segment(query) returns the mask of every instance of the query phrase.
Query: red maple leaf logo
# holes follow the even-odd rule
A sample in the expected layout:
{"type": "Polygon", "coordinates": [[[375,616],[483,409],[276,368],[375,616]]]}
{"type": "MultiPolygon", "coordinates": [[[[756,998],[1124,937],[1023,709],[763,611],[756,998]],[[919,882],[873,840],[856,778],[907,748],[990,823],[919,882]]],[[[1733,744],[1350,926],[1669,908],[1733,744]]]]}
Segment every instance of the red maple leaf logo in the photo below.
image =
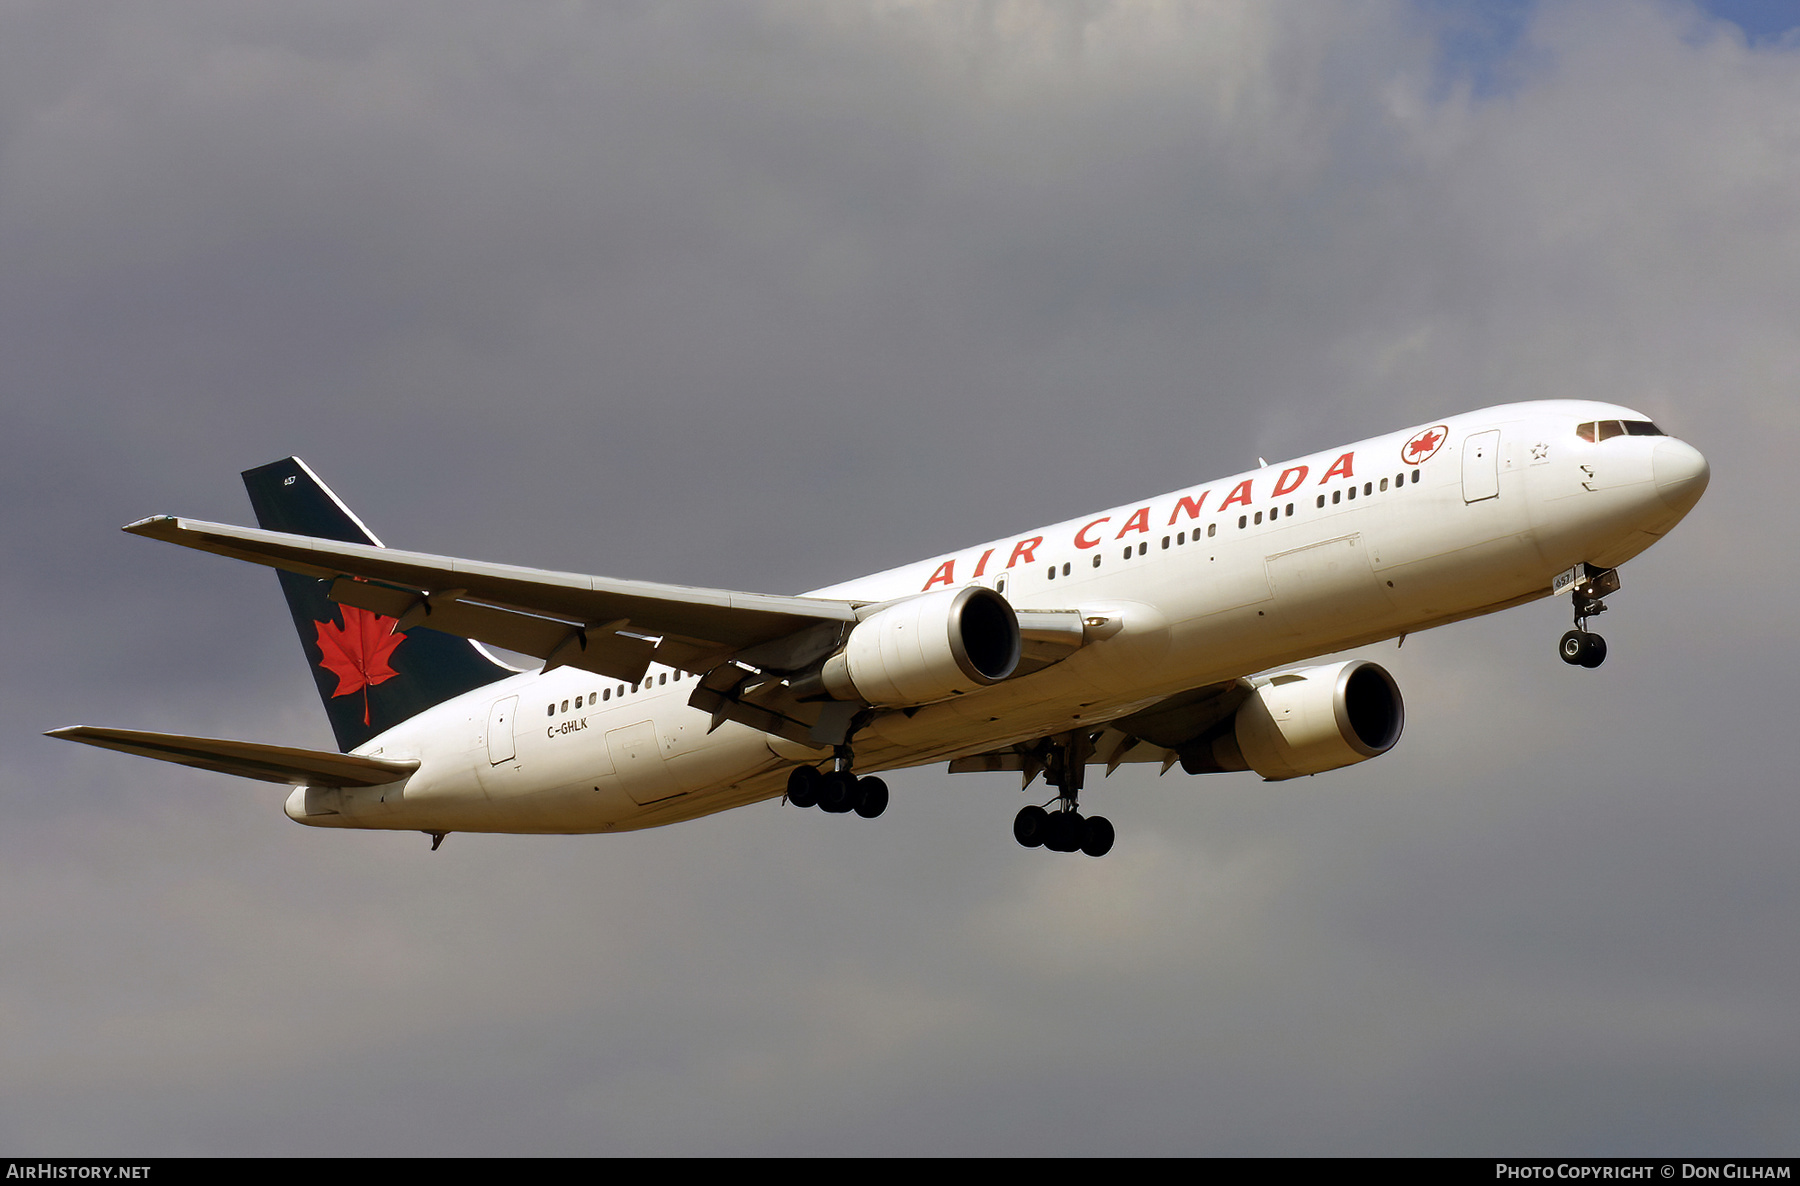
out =
{"type": "Polygon", "coordinates": [[[1407,443],[1403,450],[1403,460],[1409,463],[1426,460],[1435,453],[1447,434],[1447,429],[1441,425],[1423,432],[1407,443]]]}
{"type": "Polygon", "coordinates": [[[367,688],[399,675],[386,661],[407,635],[393,631],[397,621],[348,604],[339,608],[345,623],[342,627],[331,621],[316,621],[317,642],[322,655],[320,666],[337,676],[339,682],[333,699],[360,691],[364,693],[364,725],[371,724],[367,688]]]}

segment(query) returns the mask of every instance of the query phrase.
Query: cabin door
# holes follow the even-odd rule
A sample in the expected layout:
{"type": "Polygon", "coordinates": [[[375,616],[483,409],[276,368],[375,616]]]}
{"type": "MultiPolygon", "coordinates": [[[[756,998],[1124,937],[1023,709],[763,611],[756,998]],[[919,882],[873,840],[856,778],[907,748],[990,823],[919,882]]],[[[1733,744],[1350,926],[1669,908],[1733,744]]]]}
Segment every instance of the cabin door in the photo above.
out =
{"type": "Polygon", "coordinates": [[[1499,430],[1490,430],[1472,435],[1464,441],[1462,468],[1465,504],[1499,497],[1499,430]]]}
{"type": "Polygon", "coordinates": [[[514,730],[518,696],[512,696],[499,699],[491,706],[487,730],[487,744],[491,764],[496,765],[513,760],[516,755],[514,730]]]}

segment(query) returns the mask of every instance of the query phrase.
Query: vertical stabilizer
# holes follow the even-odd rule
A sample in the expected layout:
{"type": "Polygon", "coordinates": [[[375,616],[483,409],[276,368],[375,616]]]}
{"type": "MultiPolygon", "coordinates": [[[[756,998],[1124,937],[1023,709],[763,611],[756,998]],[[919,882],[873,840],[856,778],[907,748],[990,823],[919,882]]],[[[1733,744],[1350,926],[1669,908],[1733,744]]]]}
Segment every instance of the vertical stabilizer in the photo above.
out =
{"type": "MultiPolygon", "coordinates": [[[[452,697],[514,673],[467,640],[420,627],[394,633],[395,620],[327,599],[328,582],[282,570],[277,574],[340,749],[348,752],[394,725],[452,697]]],[[[260,528],[351,543],[384,546],[301,459],[292,457],[243,472],[243,478],[260,528]]]]}

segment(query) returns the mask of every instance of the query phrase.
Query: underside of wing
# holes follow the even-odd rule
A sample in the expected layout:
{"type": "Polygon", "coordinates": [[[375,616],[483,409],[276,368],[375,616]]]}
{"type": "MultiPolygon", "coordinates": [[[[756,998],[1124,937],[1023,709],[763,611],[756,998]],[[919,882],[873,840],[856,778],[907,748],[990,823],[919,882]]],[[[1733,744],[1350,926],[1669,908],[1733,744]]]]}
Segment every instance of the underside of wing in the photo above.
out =
{"type": "MultiPolygon", "coordinates": [[[[1220,728],[1227,727],[1234,713],[1253,690],[1249,682],[1241,679],[1206,685],[1177,694],[1137,712],[1089,730],[1074,740],[1072,749],[1083,756],[1083,765],[1105,765],[1107,775],[1126,763],[1160,763],[1163,773],[1182,759],[1183,753],[1211,738],[1220,728]]],[[[980,754],[954,759],[949,764],[948,773],[1003,771],[1020,772],[1023,787],[1048,770],[1060,743],[1067,747],[1071,739],[1047,737],[980,754]]]]}
{"type": "Polygon", "coordinates": [[[402,780],[419,767],[417,761],[390,761],[337,753],[230,740],[87,726],[73,726],[51,731],[45,735],[192,767],[278,784],[347,787],[375,786],[402,780]]]}

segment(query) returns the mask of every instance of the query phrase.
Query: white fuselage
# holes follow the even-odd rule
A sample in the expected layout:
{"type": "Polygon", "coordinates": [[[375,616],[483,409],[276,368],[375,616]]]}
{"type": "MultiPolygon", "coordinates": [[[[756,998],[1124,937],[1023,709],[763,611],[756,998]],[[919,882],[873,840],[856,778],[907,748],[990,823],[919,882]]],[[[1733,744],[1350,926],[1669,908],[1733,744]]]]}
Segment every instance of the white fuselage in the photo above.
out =
{"type": "MultiPolygon", "coordinates": [[[[941,761],[1113,720],[1185,690],[1549,596],[1554,576],[1580,563],[1613,568],[1650,546],[1690,509],[1707,482],[1706,462],[1694,448],[1666,435],[1623,435],[1591,442],[1576,435],[1579,423],[1646,419],[1625,407],[1552,400],[1484,409],[968,548],[816,591],[811,595],[876,603],[974,582],[998,589],[1017,609],[1078,610],[1090,625],[1089,643],[1052,667],[920,708],[879,713],[855,737],[856,767],[863,773],[941,761]]],[[[288,815],[312,825],[410,830],[569,833],[633,829],[676,822],[781,794],[792,765],[829,755],[728,721],[712,731],[710,715],[687,706],[697,677],[657,666],[636,686],[567,667],[516,675],[446,702],[374,738],[358,754],[421,762],[405,782],[364,789],[299,788],[288,799],[288,815]]]]}

